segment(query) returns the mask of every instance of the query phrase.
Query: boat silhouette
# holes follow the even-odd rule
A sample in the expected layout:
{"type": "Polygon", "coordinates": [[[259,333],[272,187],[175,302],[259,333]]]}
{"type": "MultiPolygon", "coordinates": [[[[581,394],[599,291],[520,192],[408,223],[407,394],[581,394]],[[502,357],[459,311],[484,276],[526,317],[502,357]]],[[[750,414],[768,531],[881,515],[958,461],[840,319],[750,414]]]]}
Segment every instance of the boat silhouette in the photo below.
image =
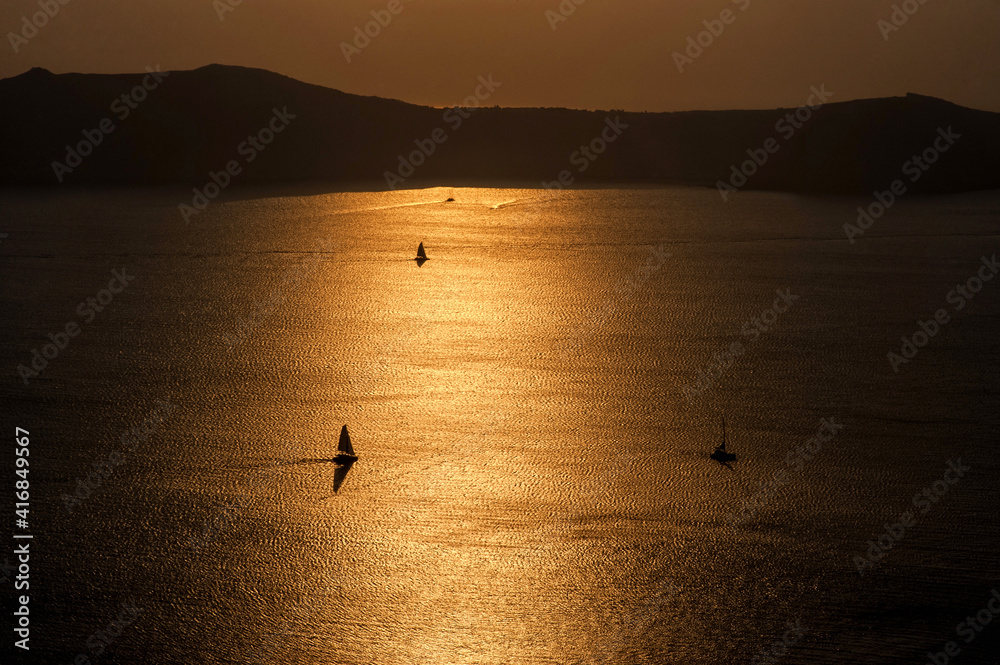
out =
{"type": "Polygon", "coordinates": [[[353,449],[346,424],[342,426],[338,447],[338,453],[334,458],[334,462],[338,465],[334,473],[334,490],[336,494],[346,477],[351,467],[358,459],[353,449]]]}
{"type": "Polygon", "coordinates": [[[418,267],[422,266],[425,261],[429,260],[424,249],[423,243],[420,241],[417,251],[417,255],[415,259],[414,259],[417,263],[418,267]]]}
{"type": "Polygon", "coordinates": [[[727,443],[725,419],[723,417],[723,428],[722,441],[719,446],[717,446],[714,452],[709,455],[710,458],[720,463],[725,464],[736,459],[736,455],[727,451],[726,448],[727,443]]]}

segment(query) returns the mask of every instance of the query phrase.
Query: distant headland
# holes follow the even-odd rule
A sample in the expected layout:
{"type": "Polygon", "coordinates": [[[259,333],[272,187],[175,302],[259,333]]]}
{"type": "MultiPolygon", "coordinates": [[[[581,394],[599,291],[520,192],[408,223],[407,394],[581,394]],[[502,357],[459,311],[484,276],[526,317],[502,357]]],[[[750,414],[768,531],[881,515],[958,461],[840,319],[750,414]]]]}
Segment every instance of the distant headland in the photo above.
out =
{"type": "MultiPolygon", "coordinates": [[[[615,185],[690,185],[716,187],[725,196],[742,189],[870,195],[902,180],[910,192],[943,193],[1000,188],[1000,114],[975,110],[921,95],[854,101],[841,101],[823,85],[803,92],[803,106],[795,109],[650,113],[532,108],[477,107],[468,98],[460,108],[436,109],[380,98],[359,96],[301,82],[269,71],[212,64],[195,70],[113,75],[52,73],[38,68],[0,82],[0,135],[6,158],[0,162],[0,186],[76,185],[241,184],[313,182],[344,188],[354,183],[384,182],[386,189],[405,188],[414,183],[452,184],[457,180],[529,182],[552,188],[615,185]]],[[[497,82],[486,75],[480,79],[483,103],[497,82]]]]}

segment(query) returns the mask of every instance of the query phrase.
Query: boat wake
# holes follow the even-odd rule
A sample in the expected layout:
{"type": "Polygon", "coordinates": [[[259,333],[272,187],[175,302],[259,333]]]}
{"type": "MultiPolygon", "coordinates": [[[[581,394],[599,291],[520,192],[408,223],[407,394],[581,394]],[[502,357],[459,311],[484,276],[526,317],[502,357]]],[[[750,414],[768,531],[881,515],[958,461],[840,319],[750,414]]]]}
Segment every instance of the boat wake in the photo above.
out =
{"type": "Polygon", "coordinates": [[[499,203],[489,206],[490,208],[495,210],[509,207],[544,204],[565,197],[557,196],[538,196],[536,197],[531,197],[515,199],[499,203]]]}
{"type": "Polygon", "coordinates": [[[335,458],[304,458],[297,460],[289,460],[277,462],[275,466],[290,466],[314,464],[327,463],[340,464],[335,458]]]}

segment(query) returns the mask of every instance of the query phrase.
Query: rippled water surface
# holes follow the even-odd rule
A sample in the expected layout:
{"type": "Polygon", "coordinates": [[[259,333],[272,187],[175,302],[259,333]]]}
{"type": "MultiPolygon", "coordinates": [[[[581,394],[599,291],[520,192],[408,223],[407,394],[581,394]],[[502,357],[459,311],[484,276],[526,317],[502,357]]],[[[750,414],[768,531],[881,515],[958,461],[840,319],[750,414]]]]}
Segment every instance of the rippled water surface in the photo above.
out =
{"type": "Polygon", "coordinates": [[[793,644],[774,651],[781,663],[922,663],[954,639],[960,665],[1000,663],[1000,625],[988,625],[967,644],[955,625],[985,608],[1000,582],[997,429],[1000,281],[987,282],[959,311],[947,295],[1000,249],[1000,197],[994,193],[901,202],[852,244],[843,232],[861,201],[744,193],[725,205],[714,190],[673,189],[576,191],[449,189],[289,196],[269,189],[210,206],[186,225],[176,209],[181,195],[166,190],[1,193],[5,427],[31,431],[32,653],[20,662],[69,663],[82,653],[93,663],[751,663],[785,634],[793,644]],[[896,373],[886,356],[943,307],[951,319],[896,373]],[[81,330],[26,386],[15,369],[71,321],[81,330]],[[332,459],[341,424],[347,423],[359,458],[336,495],[332,459]],[[916,521],[860,576],[856,560],[909,510],[916,521]],[[115,269],[135,278],[99,310],[77,306],[107,287],[115,269]],[[723,416],[736,462],[724,467],[706,457],[721,437],[723,416]],[[125,603],[142,610],[112,637],[100,637],[125,603]],[[932,489],[959,457],[965,469],[940,497],[932,489]],[[836,434],[800,453],[826,420],[836,434]],[[926,487],[935,500],[923,514],[912,499],[926,487]],[[431,260],[420,266],[411,260],[421,240],[431,260]]]}

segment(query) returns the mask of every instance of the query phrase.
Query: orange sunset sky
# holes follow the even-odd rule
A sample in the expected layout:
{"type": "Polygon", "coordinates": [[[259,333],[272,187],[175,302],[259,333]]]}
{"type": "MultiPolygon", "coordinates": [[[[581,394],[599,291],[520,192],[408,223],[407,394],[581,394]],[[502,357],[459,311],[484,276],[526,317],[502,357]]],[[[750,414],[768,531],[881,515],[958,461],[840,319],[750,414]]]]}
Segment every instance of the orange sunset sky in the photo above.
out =
{"type": "Polygon", "coordinates": [[[0,52],[0,77],[15,76],[36,65],[57,72],[117,73],[142,71],[149,64],[166,69],[192,69],[212,62],[257,67],[348,92],[438,106],[457,104],[475,90],[478,75],[492,75],[501,85],[488,104],[652,111],[797,106],[804,103],[810,86],[825,84],[837,101],[919,92],[980,109],[1000,111],[1000,1],[991,0],[831,0],[185,0],[40,0],[53,13],[34,34],[23,22],[41,10],[38,0],[5,0],[0,5],[0,27],[5,37],[0,52]],[[369,43],[346,58],[344,48],[373,17],[371,11],[389,21],[369,43]],[[705,20],[720,33],[679,71],[675,52],[682,54],[705,28],[705,20]],[[893,5],[907,5],[913,14],[899,13],[893,5]]]}

